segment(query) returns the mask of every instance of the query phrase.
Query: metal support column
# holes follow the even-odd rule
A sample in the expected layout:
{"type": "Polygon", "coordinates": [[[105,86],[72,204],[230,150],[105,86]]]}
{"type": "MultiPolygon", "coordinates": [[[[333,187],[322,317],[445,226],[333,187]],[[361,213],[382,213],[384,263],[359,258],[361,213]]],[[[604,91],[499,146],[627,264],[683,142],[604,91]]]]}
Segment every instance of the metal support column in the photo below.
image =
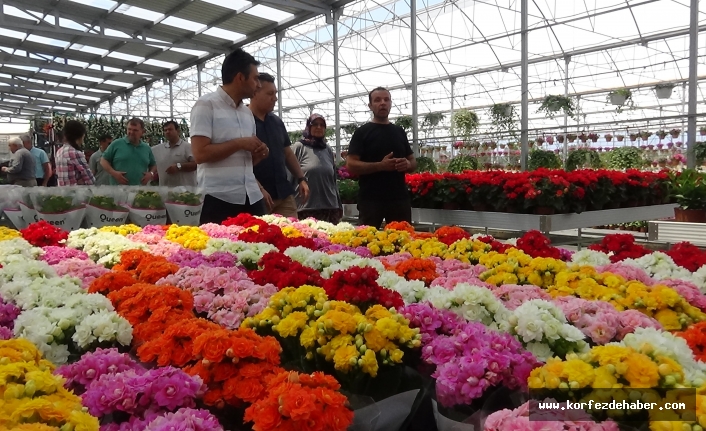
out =
{"type": "Polygon", "coordinates": [[[697,92],[698,42],[698,30],[699,0],[691,0],[690,13],[689,76],[688,124],[688,132],[687,137],[688,141],[687,154],[687,168],[695,168],[695,150],[697,130],[696,125],[697,103],[697,92]]]}
{"type": "Polygon", "coordinates": [[[281,46],[283,34],[283,30],[275,33],[276,43],[276,69],[277,79],[278,115],[281,119],[283,113],[282,102],[282,81],[281,77],[282,73],[281,50],[281,46]]]}
{"type": "Polygon", "coordinates": [[[453,125],[454,107],[455,87],[456,78],[450,78],[450,97],[451,101],[450,114],[450,132],[451,148],[451,152],[452,156],[455,156],[454,152],[455,148],[454,146],[455,142],[454,132],[453,125]]]}
{"type": "Polygon", "coordinates": [[[521,170],[526,172],[528,157],[528,0],[521,0],[521,170]]]}
{"type": "Polygon", "coordinates": [[[124,98],[126,103],[126,107],[127,117],[130,117],[131,114],[130,109],[129,101],[130,97],[130,93],[125,93],[124,98]]]}
{"type": "Polygon", "coordinates": [[[419,157],[420,153],[419,149],[420,147],[418,137],[418,115],[417,66],[418,61],[417,56],[417,31],[416,24],[417,4],[416,0],[410,0],[410,9],[411,47],[412,99],[413,141],[413,150],[415,157],[419,157]]]}
{"type": "Polygon", "coordinates": [[[109,104],[109,116],[112,117],[113,115],[113,107],[114,99],[110,99],[108,102],[109,104]]]}
{"type": "MultiPolygon", "coordinates": [[[[564,130],[563,132],[565,136],[563,146],[563,160],[566,161],[568,157],[568,139],[565,137],[568,133],[568,114],[564,111],[564,130]]],[[[563,96],[568,97],[569,91],[569,64],[571,59],[570,56],[565,56],[565,92],[563,96]]]]}
{"type": "Polygon", "coordinates": [[[196,66],[197,70],[197,92],[199,99],[202,95],[202,87],[201,74],[203,70],[205,64],[201,63],[196,66]]]}
{"type": "Polygon", "coordinates": [[[151,87],[149,84],[145,86],[146,104],[146,116],[149,121],[150,115],[150,99],[149,94],[151,87]]]}
{"type": "Polygon", "coordinates": [[[340,114],[340,99],[339,54],[339,46],[338,23],[340,17],[342,13],[342,9],[340,8],[332,11],[333,43],[333,54],[334,58],[333,62],[334,68],[334,91],[335,125],[335,136],[336,142],[335,146],[336,150],[336,160],[339,161],[341,157],[341,134],[340,125],[341,121],[340,114]]]}
{"type": "Polygon", "coordinates": [[[168,79],[169,89],[170,110],[170,120],[173,120],[174,116],[174,107],[173,86],[173,78],[171,75],[168,79]]]}

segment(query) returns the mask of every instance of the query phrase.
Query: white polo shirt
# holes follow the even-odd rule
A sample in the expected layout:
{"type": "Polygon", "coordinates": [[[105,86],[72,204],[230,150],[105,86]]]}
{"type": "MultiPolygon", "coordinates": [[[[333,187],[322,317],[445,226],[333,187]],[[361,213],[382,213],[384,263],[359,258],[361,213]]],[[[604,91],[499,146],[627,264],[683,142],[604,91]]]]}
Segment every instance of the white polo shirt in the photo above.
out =
{"type": "MultiPolygon", "coordinates": [[[[198,99],[191,112],[191,136],[202,136],[210,138],[213,144],[218,144],[237,138],[256,136],[256,127],[253,115],[249,108],[242,103],[237,107],[234,101],[220,86],[216,92],[205,95],[198,99]]],[[[197,184],[204,189],[207,194],[232,204],[244,204],[249,196],[250,205],[257,202],[263,198],[253,171],[252,157],[249,151],[241,150],[218,162],[197,164],[197,184]]]]}

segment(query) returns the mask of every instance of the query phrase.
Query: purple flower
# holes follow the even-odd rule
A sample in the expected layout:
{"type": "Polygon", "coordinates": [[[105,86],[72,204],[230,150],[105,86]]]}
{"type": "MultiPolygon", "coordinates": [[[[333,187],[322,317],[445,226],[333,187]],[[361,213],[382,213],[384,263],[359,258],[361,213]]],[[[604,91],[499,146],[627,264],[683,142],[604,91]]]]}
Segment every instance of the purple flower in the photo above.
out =
{"type": "Polygon", "coordinates": [[[14,320],[18,317],[21,312],[21,309],[10,303],[6,303],[1,297],[0,299],[0,327],[4,327],[11,331],[14,327],[14,320]]]}
{"type": "Polygon", "coordinates": [[[230,268],[234,267],[237,259],[234,255],[226,252],[216,252],[207,256],[192,250],[187,249],[180,253],[172,255],[168,258],[169,261],[178,265],[183,268],[185,267],[196,268],[203,266],[210,267],[230,268]]]}
{"type": "Polygon", "coordinates": [[[45,246],[43,248],[44,254],[39,258],[50,265],[54,265],[65,260],[75,258],[83,260],[88,260],[89,258],[88,254],[80,250],[65,247],[53,246],[45,246]]]}
{"type": "Polygon", "coordinates": [[[102,349],[100,348],[95,351],[84,354],[79,361],[72,364],[62,366],[56,369],[55,373],[60,375],[66,378],[65,387],[79,394],[83,393],[90,385],[104,375],[111,375],[131,370],[140,375],[147,371],[128,355],[119,353],[117,349],[102,349]]]}
{"type": "Polygon", "coordinates": [[[158,417],[149,423],[149,425],[143,431],[170,431],[174,430],[185,431],[223,431],[223,428],[212,414],[206,410],[198,410],[190,408],[183,408],[174,413],[169,413],[163,416],[158,417]]]}
{"type": "Polygon", "coordinates": [[[12,338],[13,338],[13,331],[10,329],[6,327],[2,326],[0,326],[0,340],[8,340],[12,338]]]}

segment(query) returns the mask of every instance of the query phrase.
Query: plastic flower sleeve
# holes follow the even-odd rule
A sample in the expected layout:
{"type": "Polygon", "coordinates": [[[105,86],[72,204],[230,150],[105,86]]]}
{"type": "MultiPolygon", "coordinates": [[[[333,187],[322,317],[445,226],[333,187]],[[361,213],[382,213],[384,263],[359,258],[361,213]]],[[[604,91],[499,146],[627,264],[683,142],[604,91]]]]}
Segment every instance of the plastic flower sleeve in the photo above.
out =
{"type": "Polygon", "coordinates": [[[18,231],[27,227],[28,223],[24,220],[20,204],[22,197],[21,193],[23,188],[24,187],[12,185],[2,185],[0,188],[0,210],[4,212],[6,216],[18,231]]]}
{"type": "Polygon", "coordinates": [[[354,412],[353,420],[352,424],[348,427],[348,431],[375,431],[381,412],[379,407],[372,397],[346,393],[348,400],[349,406],[354,412]]]}
{"type": "Polygon", "coordinates": [[[432,400],[433,411],[436,424],[438,431],[475,431],[476,429],[481,430],[482,428],[475,426],[479,418],[479,412],[467,417],[462,421],[458,421],[459,417],[452,418],[448,417],[446,412],[440,410],[439,405],[436,400],[432,400]]]}
{"type": "Polygon", "coordinates": [[[128,207],[130,219],[133,223],[141,227],[149,225],[165,225],[167,220],[167,211],[162,196],[162,192],[164,188],[156,187],[137,187],[128,191],[128,207]]]}
{"type": "Polygon", "coordinates": [[[28,225],[35,222],[39,221],[34,205],[31,198],[34,188],[24,187],[19,191],[19,205],[25,225],[28,225]]]}
{"type": "Polygon", "coordinates": [[[31,198],[39,220],[44,220],[50,224],[68,232],[80,229],[85,213],[85,207],[89,197],[89,190],[85,187],[60,187],[56,188],[34,188],[31,194],[31,198]]]}
{"type": "Polygon", "coordinates": [[[95,187],[90,187],[91,197],[86,207],[86,223],[88,227],[119,226],[125,224],[129,213],[127,206],[127,193],[123,188],[112,186],[97,186],[95,187]]]}
{"type": "Polygon", "coordinates": [[[191,187],[180,186],[175,188],[169,188],[163,192],[163,197],[171,223],[179,225],[194,226],[200,226],[200,221],[201,213],[205,196],[205,192],[202,189],[191,187]]]}

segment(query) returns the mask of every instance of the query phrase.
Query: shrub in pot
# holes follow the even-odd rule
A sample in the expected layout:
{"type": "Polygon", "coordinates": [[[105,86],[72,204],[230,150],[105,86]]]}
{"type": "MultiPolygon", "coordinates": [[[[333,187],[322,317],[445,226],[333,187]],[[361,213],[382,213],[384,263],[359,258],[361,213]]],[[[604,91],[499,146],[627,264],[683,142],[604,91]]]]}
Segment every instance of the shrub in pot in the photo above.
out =
{"type": "Polygon", "coordinates": [[[687,169],[681,172],[670,173],[672,190],[671,195],[679,205],[675,210],[675,217],[677,221],[706,223],[706,175],[692,169],[687,169]]]}

